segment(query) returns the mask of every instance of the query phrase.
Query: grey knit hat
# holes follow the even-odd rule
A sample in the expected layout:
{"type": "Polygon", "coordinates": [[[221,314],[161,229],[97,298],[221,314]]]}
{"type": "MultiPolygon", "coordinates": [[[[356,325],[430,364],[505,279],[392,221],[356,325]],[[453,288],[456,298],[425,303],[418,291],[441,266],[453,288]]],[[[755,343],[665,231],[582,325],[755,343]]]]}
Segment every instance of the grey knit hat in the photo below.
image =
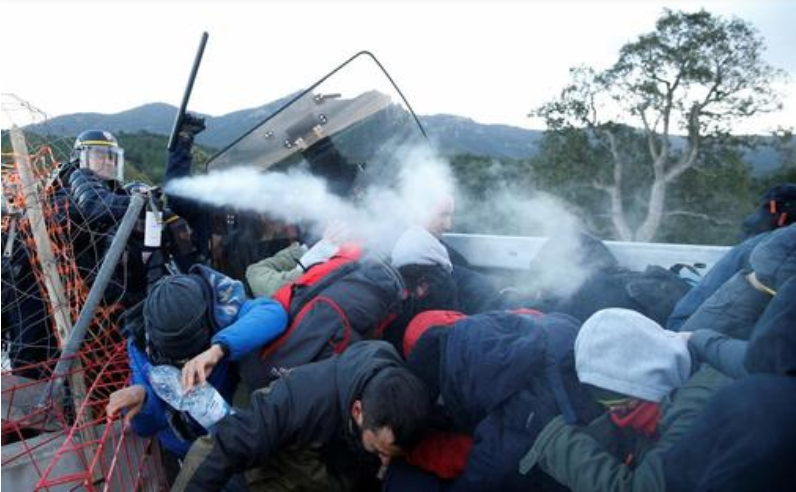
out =
{"type": "Polygon", "coordinates": [[[444,245],[425,228],[417,226],[413,226],[405,231],[398,240],[393,248],[391,255],[391,263],[394,268],[400,268],[407,265],[438,265],[444,268],[448,273],[452,272],[452,264],[448,253],[444,245]]]}
{"type": "Polygon", "coordinates": [[[160,363],[167,361],[173,362],[189,358],[199,354],[210,346],[211,330],[207,313],[210,308],[202,278],[197,275],[187,275],[182,274],[168,276],[161,279],[154,285],[144,304],[144,315],[145,327],[150,354],[163,359],[160,363]]]}
{"type": "Polygon", "coordinates": [[[654,321],[635,311],[618,308],[600,310],[585,321],[575,341],[576,370],[580,381],[604,389],[652,402],[659,402],[669,393],[683,384],[690,377],[691,361],[686,341],[675,333],[665,330],[654,321]]]}

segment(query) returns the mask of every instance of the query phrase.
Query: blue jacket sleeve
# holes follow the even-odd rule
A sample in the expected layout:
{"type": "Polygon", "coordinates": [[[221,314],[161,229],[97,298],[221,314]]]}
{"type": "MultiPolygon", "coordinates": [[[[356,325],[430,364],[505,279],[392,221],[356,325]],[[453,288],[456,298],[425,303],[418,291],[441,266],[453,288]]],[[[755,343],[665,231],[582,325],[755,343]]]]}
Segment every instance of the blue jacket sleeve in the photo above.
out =
{"type": "Polygon", "coordinates": [[[514,489],[518,465],[523,456],[531,446],[545,422],[554,411],[555,404],[550,401],[543,404],[529,392],[524,390],[510,398],[500,405],[492,408],[487,416],[477,424],[473,432],[473,446],[467,458],[467,462],[463,473],[454,480],[447,492],[472,492],[490,490],[514,489]]]}
{"type": "Polygon", "coordinates": [[[708,329],[702,329],[694,332],[689,341],[689,345],[693,348],[700,360],[704,361],[717,370],[733,378],[738,378],[748,374],[744,364],[748,342],[744,340],[734,339],[716,331],[708,329]]]}
{"type": "Polygon", "coordinates": [[[160,431],[168,427],[165,404],[155,393],[150,384],[147,376],[151,366],[145,354],[130,341],[128,343],[128,358],[130,362],[132,385],[140,385],[145,388],[147,395],[144,405],[140,412],[133,418],[132,423],[134,429],[137,434],[146,437],[151,436],[160,431]]]}
{"type": "Polygon", "coordinates": [[[751,253],[755,246],[769,234],[760,234],[744,241],[733,248],[722,257],[710,270],[697,285],[688,292],[676,305],[667,321],[666,328],[673,331],[680,331],[681,327],[688,319],[710,296],[739,271],[748,265],[751,253]]]}
{"type": "Polygon", "coordinates": [[[467,458],[467,463],[464,471],[451,485],[449,492],[474,492],[480,490],[497,490],[501,471],[499,464],[504,461],[501,460],[500,425],[499,418],[492,413],[476,427],[473,437],[474,445],[467,458]]]}
{"type": "Polygon", "coordinates": [[[230,360],[238,360],[250,352],[259,349],[282,334],[285,330],[287,325],[287,314],[280,304],[268,298],[261,298],[246,301],[241,309],[236,321],[220,331],[213,338],[211,342],[221,344],[227,348],[230,360]]]}

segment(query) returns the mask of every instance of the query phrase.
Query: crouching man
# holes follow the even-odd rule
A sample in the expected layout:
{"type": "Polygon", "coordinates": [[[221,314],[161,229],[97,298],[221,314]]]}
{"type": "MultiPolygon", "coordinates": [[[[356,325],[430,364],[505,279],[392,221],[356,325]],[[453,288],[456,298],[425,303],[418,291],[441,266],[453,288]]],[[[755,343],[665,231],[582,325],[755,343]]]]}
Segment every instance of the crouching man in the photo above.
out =
{"type": "Polygon", "coordinates": [[[417,441],[425,425],[430,406],[428,392],[424,384],[405,367],[395,349],[385,341],[363,341],[353,345],[341,355],[315,363],[295,368],[266,388],[253,393],[251,407],[228,416],[219,422],[213,436],[199,439],[192,447],[171,492],[220,490],[233,474],[246,471],[250,490],[357,490],[378,488],[375,478],[381,465],[385,465],[417,441]]]}
{"type": "Polygon", "coordinates": [[[708,367],[695,371],[685,338],[663,329],[655,322],[639,313],[624,309],[612,308],[597,312],[584,323],[575,342],[576,368],[580,382],[591,385],[595,397],[609,411],[584,428],[568,425],[559,417],[553,420],[542,430],[529,453],[520,462],[520,472],[529,472],[537,463],[543,471],[574,492],[600,491],[626,491],[661,492],[666,490],[663,459],[664,454],[685,435],[715,393],[730,382],[729,378],[708,367]]]}
{"type": "Polygon", "coordinates": [[[237,361],[246,354],[261,348],[284,332],[287,322],[287,315],[279,303],[270,299],[247,299],[243,284],[203,265],[195,265],[188,274],[173,275],[162,278],[153,286],[145,301],[127,312],[124,326],[129,335],[127,347],[131,376],[131,385],[110,395],[107,413],[111,417],[123,410],[136,433],[142,436],[156,435],[163,446],[167,475],[171,479],[177,475],[177,460],[184,457],[194,439],[208,431],[184,409],[174,407],[157,392],[151,379],[154,366],[166,365],[181,369],[181,385],[186,392],[196,385],[210,384],[230,404],[238,384],[237,361]]]}

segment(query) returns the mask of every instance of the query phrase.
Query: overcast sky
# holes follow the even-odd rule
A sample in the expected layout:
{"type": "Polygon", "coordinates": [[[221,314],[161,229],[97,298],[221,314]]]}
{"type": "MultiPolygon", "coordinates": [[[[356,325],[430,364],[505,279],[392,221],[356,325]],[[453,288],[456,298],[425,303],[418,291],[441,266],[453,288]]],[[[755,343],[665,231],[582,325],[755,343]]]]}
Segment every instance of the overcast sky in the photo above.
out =
{"type": "MultiPolygon", "coordinates": [[[[184,0],[88,1],[0,0],[1,92],[15,94],[53,116],[77,112],[113,113],[154,101],[178,105],[201,32],[206,29],[211,35],[189,109],[217,116],[262,104],[306,87],[357,51],[370,50],[380,59],[419,114],[448,113],[471,117],[480,122],[542,128],[541,122],[527,119],[528,111],[555,96],[568,80],[568,68],[582,63],[604,69],[616,59],[620,46],[651,30],[664,7],[692,11],[704,7],[715,14],[740,16],[758,28],[768,43],[766,60],[790,73],[785,111],[755,122],[747,130],[764,131],[779,125],[796,125],[796,2],[788,0],[725,1],[711,0],[669,1],[636,0],[610,1],[519,1],[480,0],[324,1],[184,0]]],[[[2,128],[9,126],[9,114],[3,114],[2,128]]]]}

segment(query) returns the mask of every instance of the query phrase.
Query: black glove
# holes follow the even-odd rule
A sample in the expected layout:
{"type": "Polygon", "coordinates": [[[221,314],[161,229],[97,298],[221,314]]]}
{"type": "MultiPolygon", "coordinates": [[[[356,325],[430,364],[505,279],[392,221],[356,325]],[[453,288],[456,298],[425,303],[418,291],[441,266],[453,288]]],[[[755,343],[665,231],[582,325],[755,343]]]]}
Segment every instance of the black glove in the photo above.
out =
{"type": "Polygon", "coordinates": [[[178,136],[181,141],[189,146],[193,144],[194,137],[206,129],[205,118],[186,112],[184,115],[178,130],[178,136]]]}

